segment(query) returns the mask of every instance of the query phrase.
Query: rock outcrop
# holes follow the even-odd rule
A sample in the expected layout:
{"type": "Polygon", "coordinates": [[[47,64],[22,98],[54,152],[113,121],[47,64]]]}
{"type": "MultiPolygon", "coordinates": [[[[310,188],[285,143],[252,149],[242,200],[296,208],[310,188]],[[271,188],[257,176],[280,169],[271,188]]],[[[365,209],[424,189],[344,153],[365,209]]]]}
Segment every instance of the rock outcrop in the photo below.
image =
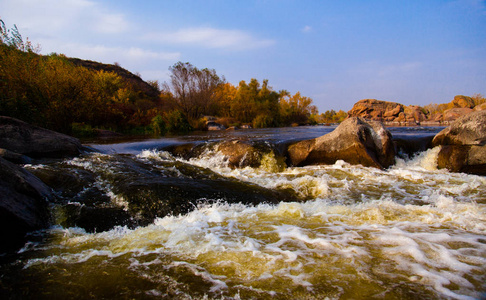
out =
{"type": "Polygon", "coordinates": [[[348,113],[348,117],[360,117],[369,120],[384,122],[390,125],[414,125],[422,123],[432,125],[437,125],[445,123],[449,124],[462,116],[470,113],[474,110],[481,110],[486,109],[484,104],[475,106],[474,99],[470,97],[461,95],[457,95],[450,103],[437,105],[440,109],[437,111],[429,111],[420,106],[414,105],[405,106],[399,103],[372,99],[364,99],[355,103],[353,107],[348,113]]]}
{"type": "Polygon", "coordinates": [[[373,99],[363,99],[354,104],[353,108],[348,112],[348,117],[359,117],[370,120],[381,121],[389,121],[393,120],[399,116],[403,112],[404,108],[401,104],[393,102],[384,101],[373,99]]]}
{"type": "Polygon", "coordinates": [[[382,123],[374,121],[367,121],[361,118],[352,117],[347,119],[343,122],[332,132],[318,138],[310,140],[302,141],[288,147],[288,156],[290,164],[294,166],[299,166],[325,164],[333,164],[338,160],[343,160],[349,163],[380,168],[386,168],[393,164],[395,160],[395,152],[391,134],[382,123]]]}
{"type": "Polygon", "coordinates": [[[20,120],[9,117],[0,116],[0,148],[6,149],[16,153],[22,154],[34,158],[59,158],[79,155],[82,151],[83,147],[78,139],[59,133],[35,126],[29,124],[20,120]]]}
{"type": "Polygon", "coordinates": [[[486,175],[486,111],[480,110],[463,116],[457,120],[451,125],[440,132],[435,136],[432,142],[432,146],[442,146],[438,158],[438,167],[447,169],[453,172],[462,172],[481,175],[486,175]]]}
{"type": "Polygon", "coordinates": [[[428,119],[425,112],[420,106],[413,105],[407,106],[394,102],[391,102],[373,99],[365,99],[357,102],[348,113],[348,117],[360,117],[369,120],[384,122],[392,122],[405,125],[406,124],[418,124],[428,119]]]}
{"type": "Polygon", "coordinates": [[[5,252],[14,250],[23,245],[26,233],[38,229],[45,228],[48,224],[48,219],[47,200],[51,195],[50,188],[45,185],[41,180],[22,168],[0,157],[0,238],[2,242],[0,244],[0,252],[5,252]]]}

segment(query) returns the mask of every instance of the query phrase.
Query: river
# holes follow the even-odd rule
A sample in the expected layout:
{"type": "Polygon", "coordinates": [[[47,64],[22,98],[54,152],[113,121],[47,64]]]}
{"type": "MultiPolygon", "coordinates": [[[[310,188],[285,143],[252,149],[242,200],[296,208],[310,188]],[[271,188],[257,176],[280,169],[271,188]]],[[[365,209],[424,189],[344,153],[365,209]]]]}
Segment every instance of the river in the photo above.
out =
{"type": "MultiPolygon", "coordinates": [[[[185,159],[175,157],[163,149],[170,145],[187,143],[206,144],[234,138],[263,142],[274,146],[286,142],[317,137],[335,128],[319,126],[293,128],[210,132],[179,137],[112,143],[92,142],[90,146],[100,151],[71,159],[47,161],[25,167],[54,187],[57,196],[51,207],[54,225],[50,229],[32,233],[27,244],[13,257],[0,265],[0,298],[16,299],[486,299],[486,177],[438,170],[436,164],[438,149],[430,149],[414,156],[397,158],[396,164],[386,170],[350,165],[342,161],[326,166],[286,167],[274,152],[267,153],[260,168],[229,168],[226,158],[208,146],[198,156],[185,159]]],[[[411,138],[436,134],[442,128],[406,127],[390,129],[394,137],[411,138]]]]}

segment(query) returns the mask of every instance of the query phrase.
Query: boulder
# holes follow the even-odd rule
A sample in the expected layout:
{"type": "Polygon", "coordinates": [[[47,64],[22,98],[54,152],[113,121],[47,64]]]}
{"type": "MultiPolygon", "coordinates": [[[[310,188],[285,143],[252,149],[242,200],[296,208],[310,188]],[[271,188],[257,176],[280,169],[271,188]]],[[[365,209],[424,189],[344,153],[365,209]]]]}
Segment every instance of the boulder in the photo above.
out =
{"type": "Polygon", "coordinates": [[[353,108],[348,112],[348,117],[360,117],[366,119],[381,121],[385,119],[393,119],[397,117],[403,110],[403,105],[398,103],[379,100],[373,99],[363,99],[354,104],[353,108]]]}
{"type": "Polygon", "coordinates": [[[83,148],[78,139],[59,133],[31,125],[20,120],[9,117],[0,116],[0,147],[8,150],[34,158],[59,158],[63,157],[76,156],[80,154],[83,148]]]}
{"type": "Polygon", "coordinates": [[[374,121],[367,121],[361,118],[353,117],[347,119],[338,126],[335,130],[330,133],[315,139],[302,141],[289,146],[288,149],[288,157],[291,165],[298,166],[325,164],[333,164],[338,160],[343,160],[352,164],[358,164],[380,168],[386,168],[393,164],[395,160],[395,152],[391,134],[382,123],[374,121]]]}
{"type": "Polygon", "coordinates": [[[473,99],[471,97],[460,95],[456,95],[452,101],[450,103],[452,107],[459,108],[474,108],[475,104],[473,99]]]}
{"type": "Polygon", "coordinates": [[[23,245],[25,236],[28,232],[39,229],[44,228],[48,225],[49,216],[47,206],[47,199],[51,197],[51,190],[41,180],[22,168],[0,157],[0,238],[2,242],[0,244],[0,252],[5,252],[17,249],[23,245]]]}
{"type": "Polygon", "coordinates": [[[486,111],[482,110],[470,113],[461,117],[448,127],[437,134],[432,141],[432,146],[442,146],[438,156],[438,168],[446,168],[453,172],[462,172],[481,175],[486,175],[486,111]]]}
{"type": "Polygon", "coordinates": [[[454,108],[444,111],[444,115],[443,117],[444,121],[448,121],[451,122],[456,120],[460,117],[464,115],[466,115],[474,111],[473,109],[469,108],[454,108]]]}
{"type": "Polygon", "coordinates": [[[207,130],[212,131],[224,130],[227,128],[224,125],[217,123],[213,121],[208,121],[206,125],[207,129],[207,130]]]}
{"type": "Polygon", "coordinates": [[[477,111],[482,110],[486,110],[486,102],[481,104],[480,104],[474,107],[474,110],[477,111]]]}
{"type": "Polygon", "coordinates": [[[216,150],[222,154],[227,157],[230,167],[259,167],[261,163],[262,155],[267,152],[271,152],[271,148],[266,149],[262,149],[263,145],[259,145],[253,144],[238,140],[233,140],[231,141],[225,141],[218,144],[216,150]]]}
{"type": "Polygon", "coordinates": [[[412,105],[408,106],[404,109],[405,114],[407,117],[407,121],[411,123],[419,124],[421,122],[425,121],[427,118],[423,110],[420,106],[412,105]]]}
{"type": "Polygon", "coordinates": [[[31,158],[30,158],[27,156],[11,151],[6,149],[0,148],[0,157],[1,157],[11,162],[18,164],[28,164],[32,162],[31,158]]]}

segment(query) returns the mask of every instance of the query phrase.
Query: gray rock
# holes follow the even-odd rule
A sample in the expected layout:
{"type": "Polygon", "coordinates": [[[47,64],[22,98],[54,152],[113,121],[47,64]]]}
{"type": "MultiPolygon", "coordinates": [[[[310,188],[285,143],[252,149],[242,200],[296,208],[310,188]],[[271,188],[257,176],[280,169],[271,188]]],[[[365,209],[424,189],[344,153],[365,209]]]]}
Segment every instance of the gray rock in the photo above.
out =
{"type": "Polygon", "coordinates": [[[32,160],[30,157],[11,151],[6,149],[0,148],[0,157],[1,157],[11,162],[18,164],[28,164],[32,162],[32,160]]]}
{"type": "Polygon", "coordinates": [[[22,168],[0,157],[0,239],[3,241],[0,244],[0,252],[15,250],[23,244],[25,235],[27,232],[47,227],[49,216],[47,206],[47,199],[51,197],[51,190],[41,180],[22,168]]]}
{"type": "Polygon", "coordinates": [[[76,156],[80,154],[83,148],[78,139],[59,133],[38,127],[10,117],[0,116],[0,147],[8,150],[34,158],[59,158],[63,157],[76,156]]]}

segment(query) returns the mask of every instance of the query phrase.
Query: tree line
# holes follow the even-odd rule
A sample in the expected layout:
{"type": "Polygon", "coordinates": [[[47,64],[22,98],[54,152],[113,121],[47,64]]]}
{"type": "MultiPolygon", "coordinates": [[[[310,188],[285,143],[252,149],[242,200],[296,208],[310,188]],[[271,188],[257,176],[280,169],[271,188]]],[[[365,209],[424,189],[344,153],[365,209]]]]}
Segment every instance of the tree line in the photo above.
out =
{"type": "Polygon", "coordinates": [[[120,132],[165,134],[185,132],[202,129],[206,126],[205,116],[214,116],[222,124],[228,126],[238,126],[246,124],[257,128],[284,126],[316,123],[319,119],[318,110],[312,103],[312,99],[297,93],[293,95],[286,90],[274,91],[266,79],[261,82],[253,78],[248,82],[242,81],[236,86],[229,83],[213,69],[200,69],[187,62],[179,62],[170,67],[170,81],[161,85],[156,81],[143,82],[139,77],[130,73],[131,78],[126,77],[129,72],[116,65],[107,65],[91,62],[80,63],[80,59],[71,59],[61,54],[39,55],[40,46],[34,47],[28,39],[24,41],[16,26],[9,30],[0,19],[0,114],[21,119],[27,122],[64,133],[77,135],[90,134],[99,129],[107,129],[120,132]],[[147,88],[141,89],[137,81],[149,86],[155,93],[148,93],[147,88]]]}

